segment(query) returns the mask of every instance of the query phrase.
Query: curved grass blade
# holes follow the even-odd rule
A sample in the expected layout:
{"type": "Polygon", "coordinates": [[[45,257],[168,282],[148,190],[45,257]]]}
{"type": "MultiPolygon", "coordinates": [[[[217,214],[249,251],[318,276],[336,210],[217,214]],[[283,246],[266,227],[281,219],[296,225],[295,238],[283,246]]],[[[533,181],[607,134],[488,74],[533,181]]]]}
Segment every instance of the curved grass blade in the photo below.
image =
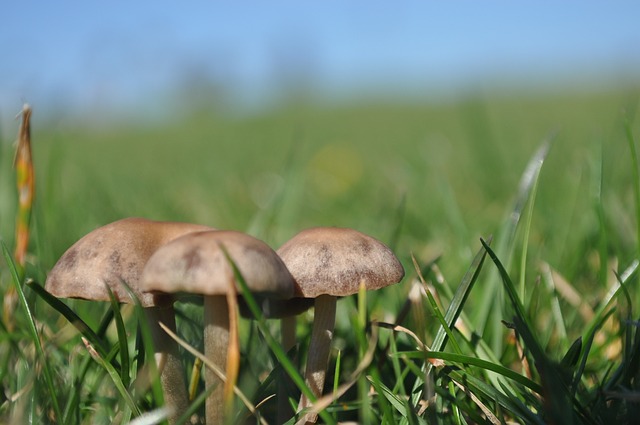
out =
{"type": "Polygon", "coordinates": [[[507,294],[515,311],[515,315],[522,320],[529,330],[530,328],[524,307],[512,282],[506,270],[497,256],[487,243],[481,238],[480,240],[484,248],[496,266],[497,268],[507,294]]]}
{"type": "MultiPolygon", "coordinates": [[[[55,310],[59,312],[63,316],[85,337],[102,357],[106,357],[108,351],[104,342],[78,315],[63,302],[52,295],[37,282],[33,280],[27,280],[26,285],[48,304],[55,310]]],[[[116,363],[112,363],[116,367],[120,366],[116,363]]]]}
{"type": "Polygon", "coordinates": [[[114,313],[114,317],[120,350],[120,357],[121,361],[120,372],[121,370],[120,376],[125,387],[129,387],[131,381],[130,372],[130,363],[128,345],[127,334],[120,310],[120,306],[109,286],[105,284],[105,287],[109,295],[111,306],[114,313]]]}
{"type": "MultiPolygon", "coordinates": [[[[82,390],[81,384],[85,381],[85,377],[93,360],[91,357],[85,357],[80,368],[80,372],[75,379],[70,397],[68,398],[65,406],[63,419],[62,423],[69,425],[80,423],[79,418],[73,416],[78,414],[80,407],[80,399],[83,388],[82,390]]],[[[98,337],[102,338],[113,318],[113,309],[108,309],[100,324],[96,333],[98,337]]]]}
{"type": "Polygon", "coordinates": [[[108,359],[114,356],[120,346],[115,345],[106,359],[99,355],[99,353],[95,350],[91,344],[86,338],[82,337],[82,341],[93,359],[102,367],[106,370],[116,388],[124,400],[128,408],[133,412],[135,416],[140,416],[141,412],[128,391],[125,387],[121,378],[117,370],[109,363],[108,359]]]}
{"type": "MultiPolygon", "coordinates": [[[[533,165],[533,174],[530,179],[532,183],[529,189],[528,203],[528,207],[526,211],[526,216],[524,228],[524,233],[522,239],[522,249],[520,265],[519,288],[519,293],[520,299],[524,300],[526,293],[525,278],[526,274],[527,256],[529,241],[532,220],[540,172],[543,161],[543,157],[537,161],[537,167],[533,165]]],[[[540,154],[544,153],[545,157],[548,150],[548,145],[543,145],[543,150],[540,154]]]]}
{"type": "Polygon", "coordinates": [[[577,392],[578,386],[583,376],[587,361],[595,336],[596,332],[616,310],[612,308],[605,313],[597,315],[598,320],[595,325],[586,335],[584,346],[578,366],[574,374],[570,389],[573,398],[577,392]]]}
{"type": "Polygon", "coordinates": [[[522,339],[524,345],[531,354],[533,358],[544,388],[544,410],[551,420],[557,423],[568,423],[576,419],[576,415],[580,415],[582,408],[569,390],[565,371],[557,364],[548,358],[541,346],[534,336],[534,331],[527,317],[523,306],[519,298],[514,286],[502,264],[493,251],[481,240],[482,244],[497,267],[507,294],[515,311],[513,320],[517,331],[522,339]]]}
{"type": "MultiPolygon", "coordinates": [[[[514,206],[507,220],[501,229],[496,245],[501,257],[506,258],[506,264],[510,263],[514,250],[516,233],[524,209],[529,199],[533,187],[536,183],[542,166],[549,151],[551,143],[555,137],[555,131],[547,137],[536,151],[528,163],[521,177],[514,206]]],[[[500,313],[499,309],[494,308],[494,301],[499,289],[492,275],[487,279],[487,286],[480,301],[478,310],[473,319],[479,329],[485,329],[491,315],[500,313]]],[[[492,345],[497,353],[500,344],[499,332],[494,332],[494,340],[492,345]]],[[[493,322],[497,328],[500,322],[497,318],[493,322]]]]}
{"type": "Polygon", "coordinates": [[[120,281],[127,292],[130,298],[133,302],[135,315],[138,323],[144,350],[144,363],[147,367],[151,385],[151,390],[155,401],[158,406],[164,405],[164,396],[160,380],[160,373],[155,358],[155,350],[152,332],[149,326],[145,313],[144,308],[135,294],[126,282],[120,281]]]}
{"type": "Polygon", "coordinates": [[[412,358],[422,358],[426,357],[430,359],[435,359],[473,366],[494,372],[512,380],[522,385],[539,394],[542,394],[543,390],[542,386],[528,378],[504,366],[471,356],[460,354],[438,351],[411,351],[409,352],[400,352],[394,355],[401,357],[412,358]]]}
{"type": "Polygon", "coordinates": [[[521,419],[526,423],[544,425],[543,419],[523,405],[520,400],[514,397],[510,398],[501,392],[496,388],[487,384],[481,380],[460,370],[450,370],[446,373],[452,380],[465,386],[478,396],[482,400],[490,400],[511,412],[515,416],[521,419]]]}
{"type": "MultiPolygon", "coordinates": [[[[443,314],[431,291],[427,289],[425,280],[414,256],[412,254],[412,260],[417,274],[419,279],[423,286],[425,295],[440,324],[442,329],[446,332],[448,339],[452,343],[454,351],[460,353],[461,351],[459,346],[456,340],[450,327],[447,323],[443,314]]],[[[422,296],[423,292],[420,292],[420,296],[422,296]]]]}
{"type": "Polygon", "coordinates": [[[24,310],[29,332],[41,361],[45,381],[48,388],[51,403],[57,419],[62,420],[62,414],[58,400],[57,393],[55,388],[51,371],[41,343],[40,338],[31,309],[27,301],[20,282],[17,268],[4,241],[0,239],[0,243],[2,247],[3,254],[10,272],[15,289],[17,293],[19,302],[24,310]]]}

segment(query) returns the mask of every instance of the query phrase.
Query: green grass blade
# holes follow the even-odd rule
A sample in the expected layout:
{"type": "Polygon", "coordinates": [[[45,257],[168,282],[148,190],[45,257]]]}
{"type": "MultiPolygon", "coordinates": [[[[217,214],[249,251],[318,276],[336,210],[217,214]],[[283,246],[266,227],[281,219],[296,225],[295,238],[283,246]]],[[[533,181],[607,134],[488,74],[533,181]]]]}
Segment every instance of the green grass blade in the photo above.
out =
{"type": "Polygon", "coordinates": [[[427,290],[425,293],[431,307],[435,314],[442,329],[444,329],[447,335],[448,340],[451,344],[454,351],[461,354],[461,350],[449,325],[446,321],[436,301],[431,292],[427,290]]]}
{"type": "Polygon", "coordinates": [[[129,387],[131,381],[130,372],[130,363],[128,345],[127,334],[121,313],[119,303],[116,299],[111,289],[108,285],[105,285],[110,299],[111,307],[114,313],[114,317],[120,350],[120,364],[121,362],[120,371],[121,371],[120,376],[125,387],[129,387]]]}
{"type": "MultiPolygon", "coordinates": [[[[381,390],[380,394],[385,397],[386,400],[389,401],[390,405],[404,417],[407,418],[413,410],[413,409],[408,406],[404,400],[393,392],[393,391],[383,384],[377,381],[377,387],[381,390]]],[[[367,379],[373,384],[371,377],[367,379]]]]}
{"type": "MultiPolygon", "coordinates": [[[[91,344],[101,356],[106,357],[108,351],[104,342],[78,315],[63,302],[46,291],[39,283],[29,279],[26,283],[28,287],[54,309],[69,321],[91,344]]],[[[113,366],[119,367],[117,364],[113,366]]]]}
{"type": "Polygon", "coordinates": [[[484,248],[496,266],[497,268],[507,294],[515,311],[515,315],[521,319],[526,324],[528,329],[531,329],[524,307],[518,295],[517,291],[510,278],[506,270],[497,256],[491,248],[488,243],[481,239],[481,242],[484,248]]]}
{"type": "Polygon", "coordinates": [[[582,351],[579,362],[573,377],[570,388],[572,397],[575,397],[580,382],[584,374],[588,358],[595,336],[596,331],[598,330],[615,311],[615,309],[611,309],[604,313],[598,315],[598,320],[593,328],[589,330],[586,336],[583,350],[582,351]]]}
{"type": "Polygon", "coordinates": [[[493,363],[476,357],[460,354],[446,352],[426,351],[428,352],[418,351],[411,351],[409,352],[401,352],[396,355],[401,357],[422,359],[423,358],[436,359],[468,365],[474,366],[483,369],[492,371],[516,382],[539,394],[544,390],[539,384],[516,372],[499,364],[493,363]]]}
{"type": "Polygon", "coordinates": [[[102,358],[99,354],[93,347],[88,340],[83,338],[83,341],[92,358],[103,368],[104,368],[114,384],[120,395],[125,402],[127,407],[133,412],[135,416],[140,416],[141,412],[131,395],[125,387],[119,373],[110,363],[108,359],[114,356],[120,348],[116,344],[106,358],[102,358]]]}
{"type": "Polygon", "coordinates": [[[529,424],[537,424],[542,425],[546,423],[536,414],[527,408],[515,397],[508,397],[496,388],[467,373],[463,370],[449,370],[447,374],[450,378],[474,392],[477,396],[486,401],[495,402],[510,412],[516,417],[524,421],[529,424]]]}
{"type": "MultiPolygon", "coordinates": [[[[473,287],[480,273],[486,254],[485,249],[480,249],[474,258],[471,265],[463,277],[445,314],[444,319],[448,328],[452,328],[459,317],[473,287]]],[[[448,336],[444,327],[440,327],[432,345],[432,349],[438,351],[443,350],[446,345],[448,336]]],[[[491,244],[491,238],[489,238],[487,243],[491,244]]]]}
{"type": "MultiPolygon", "coordinates": [[[[548,136],[536,151],[526,166],[519,183],[516,199],[508,219],[503,226],[500,231],[496,246],[501,256],[506,259],[505,263],[509,265],[514,250],[516,234],[523,211],[530,197],[531,191],[538,178],[541,168],[546,158],[555,134],[548,136]]],[[[485,329],[490,318],[493,314],[495,326],[499,326],[500,321],[497,315],[501,313],[499,309],[495,309],[494,303],[500,292],[492,274],[487,281],[487,286],[484,291],[476,313],[473,318],[473,322],[480,329],[485,329]]],[[[495,351],[499,351],[501,343],[498,332],[494,332],[492,345],[495,351]]]]}
{"type": "MultiPolygon", "coordinates": [[[[80,405],[80,399],[83,389],[82,385],[85,381],[86,374],[89,370],[90,366],[93,361],[91,357],[85,357],[80,368],[80,372],[75,379],[73,384],[73,388],[65,406],[63,420],[63,424],[72,425],[80,422],[78,420],[75,416],[78,412],[80,405]]],[[[108,309],[99,326],[96,334],[101,340],[113,318],[113,310],[108,309]]]]}
{"type": "Polygon", "coordinates": [[[9,251],[4,241],[0,239],[0,242],[5,260],[10,272],[14,286],[18,295],[19,302],[24,311],[28,326],[29,333],[32,339],[41,362],[46,385],[48,389],[51,402],[55,415],[58,420],[62,420],[63,416],[60,407],[57,394],[49,364],[41,343],[40,338],[31,309],[27,301],[21,284],[18,275],[18,271],[9,251]]]}
{"type": "Polygon", "coordinates": [[[155,350],[152,333],[147,320],[144,310],[137,297],[126,283],[121,280],[121,283],[126,290],[133,301],[135,314],[139,328],[144,349],[144,363],[147,367],[147,373],[149,373],[151,386],[151,391],[157,407],[164,405],[164,397],[160,379],[160,375],[155,358],[155,350]]]}
{"type": "Polygon", "coordinates": [[[334,394],[337,390],[339,385],[340,372],[341,364],[341,350],[338,350],[336,359],[336,363],[334,369],[334,375],[333,390],[334,394]]]}
{"type": "Polygon", "coordinates": [[[635,214],[637,235],[636,233],[637,252],[640,254],[640,168],[636,148],[636,144],[631,125],[628,119],[624,119],[624,130],[632,163],[633,181],[635,204],[635,214]]]}
{"type": "MultiPolygon", "coordinates": [[[[532,176],[530,177],[531,185],[528,198],[528,207],[526,213],[526,218],[523,231],[524,231],[522,242],[522,251],[520,265],[519,288],[519,295],[521,300],[524,300],[526,295],[526,281],[527,255],[534,207],[540,173],[543,160],[541,159],[538,163],[538,167],[532,167],[532,176]]],[[[543,146],[543,151],[545,156],[548,149],[547,145],[543,146]]]]}
{"type": "Polygon", "coordinates": [[[200,408],[200,407],[204,405],[208,396],[212,393],[216,386],[211,386],[200,393],[191,403],[186,411],[180,416],[176,422],[176,425],[189,424],[191,420],[192,415],[196,414],[200,408]]]}

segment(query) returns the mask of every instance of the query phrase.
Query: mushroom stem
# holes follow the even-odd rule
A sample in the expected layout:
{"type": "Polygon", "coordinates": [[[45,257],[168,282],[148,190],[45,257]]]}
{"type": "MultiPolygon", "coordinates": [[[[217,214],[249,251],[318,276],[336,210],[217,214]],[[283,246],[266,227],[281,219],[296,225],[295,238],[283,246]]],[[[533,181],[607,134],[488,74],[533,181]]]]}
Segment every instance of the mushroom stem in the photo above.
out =
{"type": "MultiPolygon", "coordinates": [[[[226,371],[227,361],[227,354],[229,343],[229,312],[226,295],[204,296],[204,322],[205,326],[204,333],[205,357],[213,363],[219,370],[226,371]]],[[[205,368],[204,380],[206,388],[216,386],[205,402],[206,424],[222,424],[224,419],[224,385],[210,368],[205,368]]]]}
{"type": "MultiPolygon", "coordinates": [[[[308,351],[307,365],[305,375],[305,383],[311,390],[316,397],[321,396],[323,390],[335,322],[336,305],[337,297],[330,295],[320,295],[315,299],[314,310],[314,319],[310,345],[308,351]]],[[[297,424],[314,423],[317,421],[317,414],[306,414],[297,424]]],[[[299,411],[310,406],[310,401],[302,394],[298,408],[299,411]]]]}
{"type": "MultiPolygon", "coordinates": [[[[281,379],[277,385],[277,423],[285,423],[293,414],[290,403],[289,404],[288,389],[291,379],[283,369],[281,379]]],[[[294,347],[295,343],[296,320],[296,316],[289,316],[281,319],[281,337],[283,349],[287,353],[294,347]]]]}
{"type": "Polygon", "coordinates": [[[281,332],[282,344],[284,351],[288,353],[294,346],[296,341],[296,316],[289,316],[281,319],[281,332]]]}
{"type": "Polygon", "coordinates": [[[183,367],[179,354],[177,343],[164,331],[160,328],[159,323],[163,324],[172,331],[176,333],[176,326],[174,309],[172,305],[162,307],[158,306],[144,308],[147,321],[152,337],[155,351],[154,356],[158,368],[165,405],[170,407],[171,411],[168,419],[170,424],[175,424],[178,419],[187,409],[189,405],[183,367]]]}

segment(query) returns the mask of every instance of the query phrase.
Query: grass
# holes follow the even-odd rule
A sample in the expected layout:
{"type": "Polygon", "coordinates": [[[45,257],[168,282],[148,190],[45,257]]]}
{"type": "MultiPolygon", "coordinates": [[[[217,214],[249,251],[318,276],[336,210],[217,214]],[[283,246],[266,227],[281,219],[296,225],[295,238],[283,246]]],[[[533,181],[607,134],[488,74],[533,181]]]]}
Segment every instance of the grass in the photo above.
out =
{"type": "MultiPolygon", "coordinates": [[[[408,271],[403,282],[393,287],[340,300],[326,389],[330,395],[318,401],[324,423],[344,422],[417,424],[520,423],[632,423],[639,412],[637,377],[640,373],[638,262],[640,210],[637,146],[636,96],[625,92],[559,94],[525,98],[479,97],[441,105],[375,103],[324,107],[296,104],[253,116],[228,116],[209,110],[193,111],[161,123],[124,122],[109,126],[44,121],[35,104],[32,126],[37,189],[25,283],[20,281],[12,256],[16,209],[11,143],[0,144],[0,232],[3,242],[0,294],[13,285],[19,293],[13,332],[0,325],[0,423],[147,424],[161,421],[160,390],[146,359],[152,351],[137,306],[54,299],[40,289],[47,272],[67,247],[93,228],[126,216],[187,221],[246,231],[277,247],[302,228],[317,225],[353,226],[390,244],[408,271]]],[[[292,403],[305,388],[300,377],[309,340],[311,312],[298,318],[298,344],[289,358],[278,344],[278,324],[271,320],[241,321],[241,365],[237,388],[245,399],[235,398],[235,423],[275,423],[276,384],[283,371],[293,377],[289,393],[292,403]]],[[[185,368],[190,372],[202,347],[202,306],[178,302],[178,335],[188,346],[182,351],[185,368]]],[[[206,389],[197,380],[195,401],[186,416],[202,414],[206,389]]]]}

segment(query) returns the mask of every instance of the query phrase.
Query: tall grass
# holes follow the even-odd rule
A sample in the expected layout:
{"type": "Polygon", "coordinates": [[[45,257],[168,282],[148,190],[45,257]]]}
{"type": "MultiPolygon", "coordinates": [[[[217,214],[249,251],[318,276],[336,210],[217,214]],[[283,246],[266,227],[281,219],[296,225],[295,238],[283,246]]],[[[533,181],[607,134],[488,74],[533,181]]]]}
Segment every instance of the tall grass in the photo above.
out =
{"type": "MultiPolygon", "coordinates": [[[[369,104],[327,108],[301,104],[254,116],[233,117],[202,110],[162,124],[131,123],[105,128],[43,121],[34,107],[32,139],[38,185],[25,283],[17,277],[12,252],[16,206],[10,143],[1,144],[0,234],[5,258],[0,271],[1,294],[15,286],[20,296],[13,333],[0,327],[0,377],[4,398],[0,403],[1,423],[156,423],[166,413],[159,409],[162,396],[145,359],[152,351],[135,306],[53,299],[40,288],[50,267],[67,247],[93,228],[126,216],[198,222],[216,227],[245,230],[276,247],[302,228],[315,225],[336,225],[356,228],[388,242],[404,263],[408,275],[399,286],[340,300],[325,399],[319,399],[323,422],[424,424],[429,423],[632,423],[638,412],[636,378],[640,370],[637,306],[638,230],[638,174],[636,113],[626,94],[610,93],[521,99],[485,97],[444,105],[369,104]]],[[[297,384],[287,389],[292,403],[305,388],[300,379],[310,335],[311,311],[298,318],[296,347],[287,356],[278,344],[278,324],[263,319],[240,322],[242,356],[234,421],[275,423],[276,382],[283,371],[297,384]]],[[[178,332],[186,347],[182,352],[186,370],[191,370],[201,349],[202,306],[178,302],[178,332]]],[[[194,402],[185,417],[202,415],[206,390],[198,379],[194,402]]]]}

